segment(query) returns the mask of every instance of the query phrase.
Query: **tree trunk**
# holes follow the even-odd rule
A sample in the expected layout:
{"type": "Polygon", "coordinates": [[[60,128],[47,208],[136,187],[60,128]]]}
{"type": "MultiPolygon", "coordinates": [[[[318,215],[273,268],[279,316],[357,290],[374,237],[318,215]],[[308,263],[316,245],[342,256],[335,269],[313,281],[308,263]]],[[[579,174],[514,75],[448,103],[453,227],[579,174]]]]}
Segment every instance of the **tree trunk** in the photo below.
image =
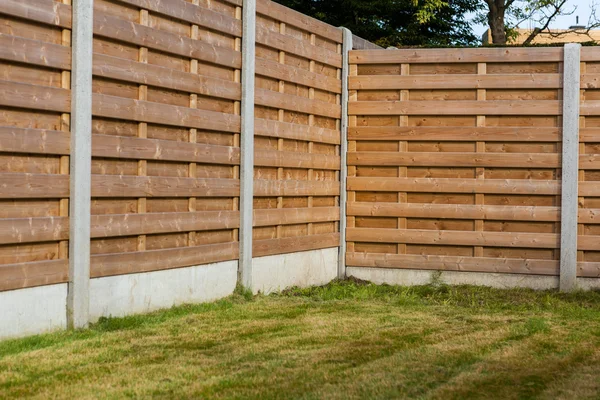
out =
{"type": "Polygon", "coordinates": [[[488,7],[489,11],[487,17],[492,37],[492,43],[499,45],[505,45],[507,42],[507,38],[505,28],[505,0],[486,0],[488,7]]]}

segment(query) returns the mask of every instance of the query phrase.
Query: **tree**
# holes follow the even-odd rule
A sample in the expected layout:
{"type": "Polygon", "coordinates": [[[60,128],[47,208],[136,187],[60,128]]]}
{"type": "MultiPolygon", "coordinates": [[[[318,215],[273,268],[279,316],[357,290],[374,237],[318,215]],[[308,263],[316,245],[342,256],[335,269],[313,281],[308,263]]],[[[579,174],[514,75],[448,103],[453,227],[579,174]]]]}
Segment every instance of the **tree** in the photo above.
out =
{"type": "Polygon", "coordinates": [[[384,47],[395,46],[430,46],[471,45],[476,43],[477,39],[467,18],[468,13],[476,11],[480,0],[274,0],[277,2],[335,26],[343,26],[348,28],[355,34],[384,47]]]}
{"type": "Polygon", "coordinates": [[[552,31],[549,27],[559,16],[572,15],[577,11],[577,5],[569,6],[568,0],[481,0],[480,11],[475,22],[486,23],[490,29],[493,44],[505,45],[509,38],[516,35],[515,29],[524,22],[528,21],[536,26],[522,44],[529,45],[540,33],[545,33],[553,37],[560,37],[572,32],[587,34],[590,30],[600,26],[596,16],[594,6],[590,18],[585,26],[558,31],[552,31]]]}

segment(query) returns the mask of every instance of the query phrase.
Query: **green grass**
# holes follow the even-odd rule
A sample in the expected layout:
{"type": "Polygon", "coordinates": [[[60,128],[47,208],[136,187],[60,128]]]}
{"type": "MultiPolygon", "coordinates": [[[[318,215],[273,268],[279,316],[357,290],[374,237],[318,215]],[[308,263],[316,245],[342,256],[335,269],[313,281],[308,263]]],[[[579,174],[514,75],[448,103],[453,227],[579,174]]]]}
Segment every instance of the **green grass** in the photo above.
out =
{"type": "Polygon", "coordinates": [[[344,281],[319,288],[291,290],[277,295],[253,297],[240,289],[229,298],[210,304],[179,307],[143,316],[103,319],[88,330],[64,332],[0,342],[0,398],[209,398],[312,399],[383,398],[461,399],[468,398],[551,399],[600,398],[600,294],[595,292],[567,294],[521,290],[497,290],[469,286],[451,287],[437,284],[408,288],[344,281]]]}

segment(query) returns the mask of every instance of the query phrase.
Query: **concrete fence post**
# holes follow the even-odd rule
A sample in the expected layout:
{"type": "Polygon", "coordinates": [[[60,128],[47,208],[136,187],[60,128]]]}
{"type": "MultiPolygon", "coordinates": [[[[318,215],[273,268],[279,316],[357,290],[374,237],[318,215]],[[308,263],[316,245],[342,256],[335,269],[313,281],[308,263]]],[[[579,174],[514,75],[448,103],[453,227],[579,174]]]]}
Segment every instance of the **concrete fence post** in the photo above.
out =
{"type": "Polygon", "coordinates": [[[343,35],[342,56],[343,54],[342,77],[342,85],[341,104],[342,108],[340,153],[341,159],[340,182],[340,242],[338,262],[338,278],[343,280],[346,276],[346,241],[347,215],[347,162],[348,140],[348,113],[349,91],[349,53],[352,49],[353,45],[353,36],[351,31],[346,28],[342,28],[343,35]]]}
{"type": "Polygon", "coordinates": [[[254,121],[255,67],[256,10],[256,0],[244,0],[242,15],[243,30],[242,43],[242,67],[241,132],[240,199],[240,226],[239,235],[240,247],[238,280],[245,288],[252,288],[253,209],[254,151],[254,121]]]}
{"type": "Polygon", "coordinates": [[[91,138],[92,116],[92,58],[93,20],[93,0],[76,0],[72,6],[72,61],[71,84],[71,139],[70,162],[70,192],[69,277],[67,301],[67,323],[69,328],[83,328],[88,326],[89,320],[90,241],[91,197],[91,138]]]}
{"type": "Polygon", "coordinates": [[[564,48],[563,106],[563,125],[562,179],[561,212],[560,285],[560,291],[573,291],[577,285],[577,267],[578,203],[579,139],[580,89],[580,58],[581,44],[567,44],[564,48]]]}

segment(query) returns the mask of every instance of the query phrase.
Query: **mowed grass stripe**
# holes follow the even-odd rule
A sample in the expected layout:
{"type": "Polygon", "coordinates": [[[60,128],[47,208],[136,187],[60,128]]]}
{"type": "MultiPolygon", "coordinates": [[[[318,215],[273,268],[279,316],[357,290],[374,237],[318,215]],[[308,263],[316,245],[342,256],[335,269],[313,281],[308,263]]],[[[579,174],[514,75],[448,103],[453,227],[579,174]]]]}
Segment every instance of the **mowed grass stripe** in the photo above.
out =
{"type": "Polygon", "coordinates": [[[318,288],[289,291],[278,295],[253,297],[241,290],[229,298],[210,304],[179,307],[147,315],[102,320],[89,330],[64,332],[24,339],[0,342],[0,398],[147,397],[176,398],[300,398],[304,399],[337,398],[417,398],[430,399],[489,398],[491,392],[495,398],[592,398],[600,396],[600,385],[597,378],[600,342],[600,294],[591,292],[568,294],[522,290],[497,290],[475,287],[450,287],[438,284],[410,288],[345,281],[318,288]]]}

